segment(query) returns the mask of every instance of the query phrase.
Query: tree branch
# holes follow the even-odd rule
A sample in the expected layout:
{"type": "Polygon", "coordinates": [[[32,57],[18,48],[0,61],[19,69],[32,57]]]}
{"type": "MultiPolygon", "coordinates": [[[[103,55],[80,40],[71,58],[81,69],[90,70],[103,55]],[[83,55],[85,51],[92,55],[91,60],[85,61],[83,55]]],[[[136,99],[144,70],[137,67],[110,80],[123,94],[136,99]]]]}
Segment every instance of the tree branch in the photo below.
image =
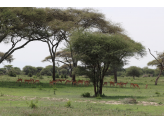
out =
{"type": "Polygon", "coordinates": [[[148,48],[151,55],[158,61],[161,66],[163,65],[155,58],[155,57],[151,52],[149,48],[148,48]]]}

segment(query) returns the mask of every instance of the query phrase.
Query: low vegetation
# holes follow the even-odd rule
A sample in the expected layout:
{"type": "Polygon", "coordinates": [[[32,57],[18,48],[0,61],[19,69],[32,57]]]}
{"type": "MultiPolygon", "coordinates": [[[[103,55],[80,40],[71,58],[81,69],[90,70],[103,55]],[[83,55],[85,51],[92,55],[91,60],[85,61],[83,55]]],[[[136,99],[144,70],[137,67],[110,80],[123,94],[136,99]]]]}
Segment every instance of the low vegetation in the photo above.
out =
{"type": "MultiPolygon", "coordinates": [[[[158,85],[154,85],[155,77],[140,77],[133,80],[132,77],[118,77],[118,82],[129,82],[126,86],[121,87],[117,86],[110,86],[109,83],[103,87],[103,94],[96,97],[94,95],[94,88],[91,82],[89,86],[81,85],[74,86],[70,83],[64,84],[66,82],[58,83],[54,86],[50,86],[49,83],[50,78],[46,76],[43,76],[44,79],[40,80],[40,83],[30,84],[22,82],[16,83],[17,77],[10,77],[5,75],[0,77],[0,94],[1,92],[0,101],[0,115],[3,116],[158,116],[156,115],[163,116],[164,114],[164,104],[163,106],[164,98],[164,89],[163,91],[164,86],[163,81],[164,83],[164,77],[160,77],[158,85]],[[141,89],[138,88],[130,87],[131,79],[133,83],[137,83],[141,89]],[[148,84],[147,90],[145,88],[146,84],[148,84]]],[[[109,82],[113,80],[109,77],[105,77],[103,82],[109,82]]],[[[22,75],[24,76],[19,76],[19,78],[26,79],[30,77],[22,75]]],[[[83,79],[80,75],[77,79],[82,80],[83,79]]],[[[69,80],[72,78],[68,78],[69,80]]]]}

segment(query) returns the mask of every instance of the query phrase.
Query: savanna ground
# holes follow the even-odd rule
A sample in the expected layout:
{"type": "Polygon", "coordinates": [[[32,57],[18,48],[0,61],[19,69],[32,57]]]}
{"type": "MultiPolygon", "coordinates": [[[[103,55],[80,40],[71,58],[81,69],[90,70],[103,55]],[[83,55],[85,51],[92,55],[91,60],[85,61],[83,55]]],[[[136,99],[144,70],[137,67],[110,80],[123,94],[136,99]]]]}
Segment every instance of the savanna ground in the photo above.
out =
{"type": "MultiPolygon", "coordinates": [[[[143,77],[133,79],[132,77],[118,77],[118,82],[128,82],[127,87],[111,86],[104,86],[103,89],[104,96],[100,99],[93,97],[94,93],[94,89],[92,83],[88,86],[80,85],[76,86],[72,86],[71,84],[58,83],[53,87],[49,85],[49,81],[52,80],[51,77],[43,76],[43,79],[39,79],[41,83],[33,84],[24,83],[24,79],[28,79],[31,78],[24,75],[18,77],[23,79],[23,83],[16,83],[17,77],[10,77],[6,75],[0,77],[0,115],[3,116],[164,116],[164,77],[159,77],[158,85],[154,85],[154,80],[155,82],[156,77],[151,77],[141,78],[143,77]],[[141,89],[130,87],[130,83],[135,83],[139,85],[141,89]],[[81,94],[88,91],[91,95],[91,97],[82,97],[81,94]],[[149,88],[145,89],[145,88],[147,83],[149,88]]],[[[105,77],[104,82],[114,81],[108,77],[105,77]]],[[[83,78],[77,77],[77,80],[83,78]]],[[[84,77],[83,80],[87,80],[84,77]]]]}

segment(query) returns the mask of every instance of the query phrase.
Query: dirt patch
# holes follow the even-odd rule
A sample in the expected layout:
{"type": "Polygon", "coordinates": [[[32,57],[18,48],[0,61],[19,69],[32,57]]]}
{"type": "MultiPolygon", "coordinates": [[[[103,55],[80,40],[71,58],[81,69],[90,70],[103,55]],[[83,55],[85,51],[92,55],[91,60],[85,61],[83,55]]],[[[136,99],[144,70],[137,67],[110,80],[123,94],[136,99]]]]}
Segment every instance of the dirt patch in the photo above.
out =
{"type": "Polygon", "coordinates": [[[9,99],[5,99],[8,100],[13,101],[26,100],[44,100],[57,101],[65,101],[63,102],[70,100],[66,98],[66,99],[61,98],[57,98],[43,97],[38,97],[34,96],[36,97],[21,96],[5,95],[5,96],[12,97],[9,99]]]}
{"type": "MultiPolygon", "coordinates": [[[[98,101],[94,102],[96,101],[84,100],[86,101],[74,101],[77,102],[84,102],[97,103],[110,104],[118,105],[121,104],[126,104],[121,101],[113,101],[115,100],[111,101],[98,101]]],[[[159,106],[159,104],[154,102],[138,101],[138,103],[136,105],[146,105],[144,106],[149,105],[159,106]]],[[[130,105],[134,105],[135,104],[128,104],[130,105]]]]}

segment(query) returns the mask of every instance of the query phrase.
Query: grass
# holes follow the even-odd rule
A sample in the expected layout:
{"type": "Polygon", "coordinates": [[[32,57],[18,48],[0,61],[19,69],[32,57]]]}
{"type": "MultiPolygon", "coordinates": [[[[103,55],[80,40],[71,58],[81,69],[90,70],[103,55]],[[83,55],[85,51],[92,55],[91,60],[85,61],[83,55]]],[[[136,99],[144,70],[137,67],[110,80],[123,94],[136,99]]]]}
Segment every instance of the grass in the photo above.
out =
{"type": "MultiPolygon", "coordinates": [[[[64,83],[57,83],[57,85],[53,87],[49,85],[50,77],[43,76],[44,79],[39,79],[41,83],[38,84],[16,83],[17,77],[0,76],[0,115],[3,116],[163,116],[164,114],[164,89],[163,91],[164,85],[164,77],[161,77],[158,82],[158,85],[154,85],[155,77],[136,78],[135,80],[131,81],[133,77],[118,77],[118,82],[122,81],[123,82],[129,82],[125,87],[105,86],[103,88],[103,92],[105,95],[98,99],[94,97],[94,90],[93,85],[86,86],[82,85],[78,86],[73,86],[70,84],[65,85],[64,83]],[[140,85],[140,89],[136,88],[130,88],[130,82],[140,85]],[[80,96],[87,92],[90,93],[90,97],[86,97],[80,96]],[[38,108],[30,108],[34,106],[35,104],[38,108]],[[145,88],[147,83],[149,88],[145,89],[145,88]],[[117,103],[119,104],[112,104],[117,103]]],[[[107,77],[103,80],[105,82],[114,81],[108,77],[107,77]]],[[[29,77],[23,76],[18,77],[23,79],[29,79],[29,77]]],[[[76,79],[82,79],[81,77],[76,79]]]]}

